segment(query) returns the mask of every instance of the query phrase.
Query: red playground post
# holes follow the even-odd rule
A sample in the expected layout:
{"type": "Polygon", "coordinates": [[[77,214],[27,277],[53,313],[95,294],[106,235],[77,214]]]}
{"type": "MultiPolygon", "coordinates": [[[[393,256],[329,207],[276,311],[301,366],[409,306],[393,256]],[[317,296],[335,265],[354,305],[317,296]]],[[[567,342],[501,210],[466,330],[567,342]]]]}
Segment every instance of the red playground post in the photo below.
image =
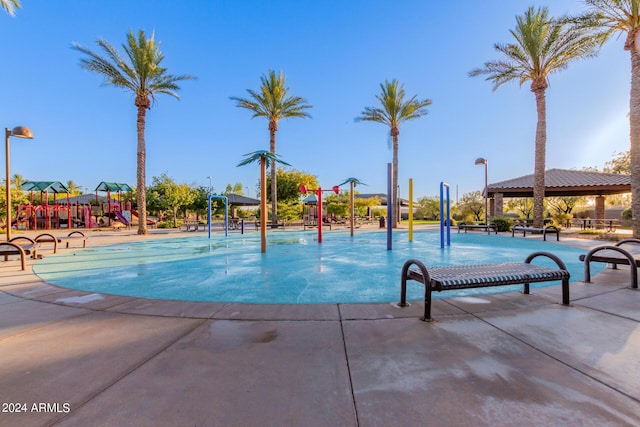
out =
{"type": "Polygon", "coordinates": [[[308,190],[305,185],[301,185],[299,188],[302,193],[306,194],[309,192],[315,192],[317,197],[317,203],[318,239],[318,243],[322,243],[322,229],[323,223],[322,200],[322,195],[323,191],[332,191],[336,194],[339,194],[339,186],[333,186],[331,190],[323,190],[320,186],[315,190],[308,190]]]}

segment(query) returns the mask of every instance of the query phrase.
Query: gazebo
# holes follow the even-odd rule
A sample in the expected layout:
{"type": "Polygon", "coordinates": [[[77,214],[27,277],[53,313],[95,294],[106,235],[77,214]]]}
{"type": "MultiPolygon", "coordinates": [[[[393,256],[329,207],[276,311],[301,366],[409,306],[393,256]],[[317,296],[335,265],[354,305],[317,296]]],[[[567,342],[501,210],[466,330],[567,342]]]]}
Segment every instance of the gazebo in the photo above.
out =
{"type": "MultiPolygon", "coordinates": [[[[557,169],[551,169],[545,172],[545,197],[584,196],[595,196],[595,219],[603,221],[605,216],[605,199],[607,195],[621,194],[631,192],[631,175],[557,169]]],[[[490,200],[490,208],[491,216],[503,215],[503,198],[533,197],[534,174],[487,185],[487,196],[490,200]]]]}

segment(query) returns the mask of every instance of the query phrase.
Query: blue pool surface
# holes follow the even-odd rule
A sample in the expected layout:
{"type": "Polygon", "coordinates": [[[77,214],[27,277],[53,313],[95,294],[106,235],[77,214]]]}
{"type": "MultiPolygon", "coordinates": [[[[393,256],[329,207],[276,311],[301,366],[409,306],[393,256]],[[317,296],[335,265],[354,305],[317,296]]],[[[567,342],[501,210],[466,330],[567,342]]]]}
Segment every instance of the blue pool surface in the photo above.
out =
{"type": "MultiPolygon", "coordinates": [[[[408,258],[422,259],[426,266],[474,264],[513,261],[522,262],[530,253],[541,250],[553,253],[565,262],[571,274],[571,281],[583,279],[583,265],[577,258],[584,250],[548,241],[478,233],[452,234],[450,247],[440,249],[440,234],[435,232],[414,232],[414,242],[408,242],[407,232],[393,232],[393,250],[387,251],[387,233],[360,230],[352,237],[346,232],[324,233],[322,244],[318,244],[316,231],[279,231],[269,233],[267,253],[260,253],[260,236],[256,233],[222,235],[196,236],[139,241],[109,246],[64,251],[46,258],[34,264],[34,272],[45,281],[62,287],[90,292],[137,297],[171,300],[276,304],[297,304],[395,302],[399,300],[401,267],[408,258]]],[[[522,289],[521,285],[434,293],[434,297],[455,297],[503,292],[522,289]]],[[[410,280],[407,293],[411,300],[423,299],[423,285],[410,280]]],[[[536,258],[535,264],[555,266],[552,261],[536,258]]],[[[546,283],[532,285],[533,288],[551,285],[546,283]]]]}

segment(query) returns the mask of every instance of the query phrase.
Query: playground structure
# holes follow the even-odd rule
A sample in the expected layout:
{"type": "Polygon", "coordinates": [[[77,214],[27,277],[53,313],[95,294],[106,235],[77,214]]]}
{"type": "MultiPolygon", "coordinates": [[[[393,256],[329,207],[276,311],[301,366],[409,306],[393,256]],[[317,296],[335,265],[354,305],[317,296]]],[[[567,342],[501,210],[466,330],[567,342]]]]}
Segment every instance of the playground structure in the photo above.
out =
{"type": "Polygon", "coordinates": [[[96,218],[96,222],[101,226],[113,226],[115,221],[118,221],[127,227],[131,225],[132,214],[137,216],[137,212],[132,209],[131,202],[132,188],[128,185],[123,183],[107,182],[102,181],[95,189],[96,195],[96,202],[98,202],[98,192],[107,192],[106,202],[102,202],[97,206],[91,206],[91,215],[96,218]],[[123,200],[123,191],[129,194],[128,200],[123,200]],[[116,199],[112,198],[112,193],[117,195],[116,199]]]}
{"type": "Polygon", "coordinates": [[[58,194],[66,194],[67,200],[70,194],[68,189],[62,183],[55,181],[27,181],[22,186],[22,191],[30,191],[30,203],[18,206],[15,218],[12,222],[11,226],[19,229],[29,229],[33,230],[42,229],[54,229],[65,228],[70,229],[72,226],[72,215],[69,203],[63,204],[58,201],[58,194]],[[53,204],[49,204],[49,193],[53,194],[53,204]],[[40,192],[39,203],[36,202],[36,192],[40,192]]]}
{"type": "Polygon", "coordinates": [[[125,226],[130,226],[132,215],[137,216],[137,212],[131,208],[131,197],[132,189],[127,184],[102,182],[96,187],[95,195],[89,194],[71,197],[69,191],[62,183],[55,181],[38,182],[34,181],[27,181],[22,185],[21,190],[30,192],[30,203],[17,206],[17,213],[11,225],[17,229],[32,230],[40,230],[82,228],[96,228],[102,226],[113,226],[119,223],[125,226]],[[129,200],[123,200],[123,192],[129,192],[129,200]],[[107,192],[107,197],[99,196],[97,192],[107,192]],[[67,194],[63,200],[59,198],[59,194],[67,194]],[[117,199],[112,197],[113,192],[117,194],[117,199]]]}

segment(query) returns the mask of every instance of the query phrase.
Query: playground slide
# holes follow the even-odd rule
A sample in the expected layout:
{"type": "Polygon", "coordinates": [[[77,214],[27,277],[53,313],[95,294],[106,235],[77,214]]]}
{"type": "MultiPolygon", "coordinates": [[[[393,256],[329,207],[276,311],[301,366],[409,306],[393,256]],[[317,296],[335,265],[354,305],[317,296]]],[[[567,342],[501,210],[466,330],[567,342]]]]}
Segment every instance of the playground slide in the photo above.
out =
{"type": "MultiPolygon", "coordinates": [[[[147,225],[154,225],[157,223],[154,220],[148,219],[147,220],[147,225]]],[[[138,213],[137,210],[132,209],[131,212],[135,217],[138,217],[138,213]]]]}
{"type": "Polygon", "coordinates": [[[124,225],[129,226],[129,223],[125,217],[118,211],[114,211],[115,214],[118,220],[122,222],[124,225]]]}

